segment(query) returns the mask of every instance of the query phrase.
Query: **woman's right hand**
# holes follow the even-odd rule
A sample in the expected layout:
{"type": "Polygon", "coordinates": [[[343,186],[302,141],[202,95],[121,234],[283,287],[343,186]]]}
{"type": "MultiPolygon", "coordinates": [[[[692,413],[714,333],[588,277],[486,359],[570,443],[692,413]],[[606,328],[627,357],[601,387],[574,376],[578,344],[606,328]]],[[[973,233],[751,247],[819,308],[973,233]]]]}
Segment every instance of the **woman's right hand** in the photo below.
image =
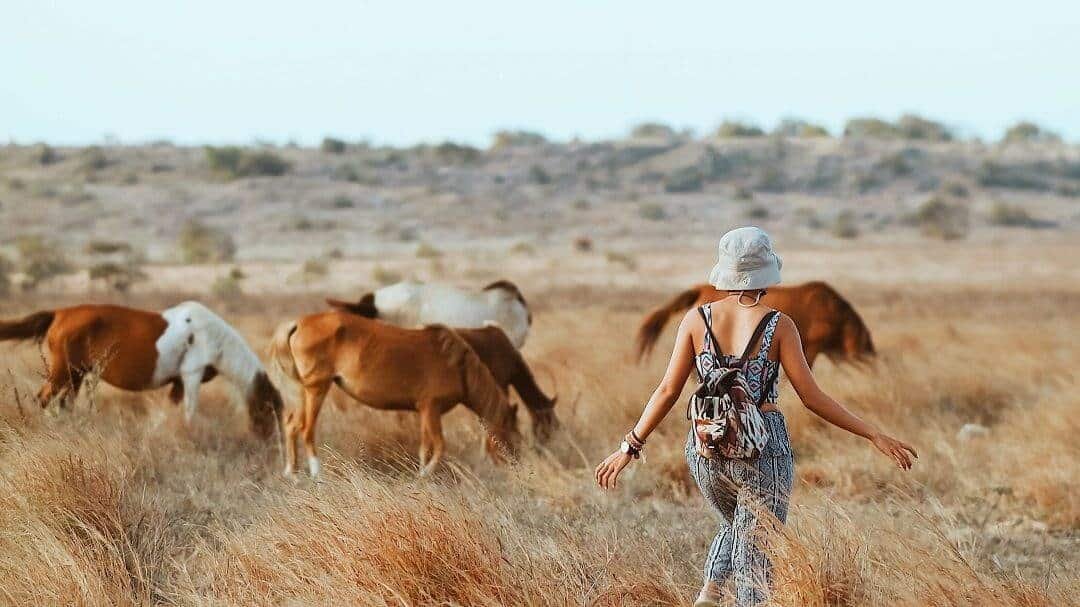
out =
{"type": "Polygon", "coordinates": [[[871,441],[877,449],[894,460],[901,469],[909,470],[918,456],[914,448],[906,443],[883,433],[877,433],[871,437],[871,441]]]}

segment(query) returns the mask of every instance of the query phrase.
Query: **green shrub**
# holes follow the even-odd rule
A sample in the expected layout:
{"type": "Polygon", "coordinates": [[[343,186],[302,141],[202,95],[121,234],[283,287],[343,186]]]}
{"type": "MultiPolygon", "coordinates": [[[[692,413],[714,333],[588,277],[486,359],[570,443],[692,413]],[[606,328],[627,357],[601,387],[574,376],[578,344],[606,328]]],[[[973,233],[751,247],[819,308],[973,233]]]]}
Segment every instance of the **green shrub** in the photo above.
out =
{"type": "Polygon", "coordinates": [[[777,193],[785,191],[787,184],[787,178],[782,169],[778,166],[769,164],[765,167],[759,176],[755,184],[755,189],[764,192],[773,192],[777,193]]]}
{"type": "Polygon", "coordinates": [[[734,199],[741,202],[753,201],[754,195],[752,189],[740,185],[735,188],[733,195],[734,199]]]}
{"type": "Polygon", "coordinates": [[[843,239],[852,239],[858,237],[859,232],[854,212],[848,210],[839,212],[834,220],[831,231],[835,237],[843,239]]]}
{"type": "Polygon", "coordinates": [[[828,137],[829,133],[827,129],[820,125],[811,123],[805,120],[793,118],[788,118],[781,121],[772,132],[773,135],[784,137],[801,137],[805,138],[822,137],[828,137]]]}
{"type": "Polygon", "coordinates": [[[649,138],[672,139],[676,137],[676,133],[674,129],[668,125],[656,122],[645,122],[634,127],[631,132],[631,137],[636,138],[649,138]]]}
{"type": "Polygon", "coordinates": [[[290,164],[279,156],[268,150],[247,151],[235,146],[216,147],[206,146],[205,151],[207,163],[212,171],[225,175],[231,178],[254,176],[277,176],[284,175],[290,168],[290,164]]]}
{"type": "Polygon", "coordinates": [[[1007,129],[1002,139],[1003,143],[1034,142],[1060,142],[1062,138],[1058,134],[1045,129],[1034,123],[1026,121],[1022,121],[1013,125],[1007,129]]]}
{"type": "Polygon", "coordinates": [[[1049,183],[1032,173],[1030,169],[1023,166],[1008,166],[989,160],[983,162],[977,170],[975,177],[980,186],[991,188],[1002,188],[1038,191],[1047,191],[1052,188],[1049,183]]]}
{"type": "Polygon", "coordinates": [[[535,132],[523,130],[501,130],[494,133],[492,147],[496,149],[511,147],[535,146],[546,144],[548,140],[542,135],[535,132]]]}
{"type": "Polygon", "coordinates": [[[724,138],[743,137],[759,137],[765,134],[763,130],[758,126],[738,121],[732,121],[728,120],[721,123],[716,132],[716,136],[724,138]]]}
{"type": "Polygon", "coordinates": [[[969,197],[970,193],[967,187],[962,183],[955,181],[948,181],[942,188],[942,192],[950,196],[957,198],[965,198],[969,197]]]}
{"type": "Polygon", "coordinates": [[[699,192],[703,190],[704,184],[704,179],[701,170],[695,166],[691,166],[678,169],[663,178],[664,190],[669,193],[699,192]]]}
{"type": "Polygon", "coordinates": [[[905,151],[901,151],[887,154],[879,159],[873,166],[873,170],[878,173],[883,173],[892,178],[901,177],[909,175],[913,172],[913,168],[909,161],[909,154],[905,151]]]}
{"type": "Polygon", "coordinates": [[[189,220],[181,229],[178,239],[178,246],[181,258],[185,263],[203,263],[229,261],[234,257],[236,250],[235,244],[230,234],[219,229],[204,224],[196,220],[189,220]]]}
{"type": "Polygon", "coordinates": [[[959,204],[952,204],[940,197],[934,195],[917,208],[910,221],[918,226],[923,235],[946,240],[952,240],[962,238],[966,235],[969,228],[969,212],[967,207],[959,204]]]}
{"type": "Polygon", "coordinates": [[[74,272],[74,267],[57,243],[48,241],[37,235],[18,238],[16,242],[16,247],[19,253],[20,269],[27,276],[26,288],[31,290],[37,287],[40,283],[52,278],[74,272]]]}
{"type": "Polygon", "coordinates": [[[848,120],[845,126],[843,134],[844,138],[874,138],[885,139],[898,138],[900,134],[899,130],[892,124],[884,120],[870,117],[862,117],[848,120]]]}
{"type": "Polygon", "coordinates": [[[434,149],[434,153],[438,161],[447,164],[469,164],[474,163],[480,159],[481,155],[481,151],[474,147],[447,141],[437,145],[434,149]]]}
{"type": "Polygon", "coordinates": [[[323,137],[320,148],[323,153],[332,154],[343,154],[346,150],[346,143],[342,140],[330,137],[323,137]]]}
{"type": "Polygon", "coordinates": [[[58,153],[50,146],[44,143],[42,143],[35,146],[33,152],[33,158],[38,164],[45,165],[49,165],[57,162],[61,159],[58,153]]]}
{"type": "Polygon", "coordinates": [[[764,220],[770,218],[770,212],[767,207],[760,205],[756,205],[747,209],[747,217],[751,219],[760,220],[764,220]]]}
{"type": "Polygon", "coordinates": [[[350,209],[355,207],[353,201],[349,197],[342,194],[339,194],[334,197],[331,202],[331,206],[336,209],[350,209]]]}
{"type": "Polygon", "coordinates": [[[941,123],[913,114],[906,114],[901,116],[897,123],[896,127],[902,137],[906,139],[944,142],[953,140],[954,137],[950,129],[941,123]]]}
{"type": "Polygon", "coordinates": [[[544,185],[552,183],[552,178],[548,172],[541,166],[537,164],[532,164],[528,171],[527,178],[528,182],[539,185],[544,185]]]}
{"type": "Polygon", "coordinates": [[[95,146],[91,146],[82,152],[81,164],[82,170],[90,172],[104,169],[108,166],[109,161],[102,148],[95,146]]]}
{"type": "Polygon", "coordinates": [[[211,284],[210,291],[211,295],[218,299],[226,300],[236,298],[243,294],[242,281],[244,277],[242,272],[236,273],[235,269],[228,274],[220,276],[211,284]]]}
{"type": "Polygon", "coordinates": [[[1012,205],[1002,202],[995,202],[990,209],[988,219],[992,225],[1007,227],[1034,227],[1040,225],[1040,222],[1030,215],[1026,209],[1016,205],[1012,205]]]}
{"type": "Polygon", "coordinates": [[[147,280],[148,276],[134,262],[120,263],[107,261],[96,264],[88,269],[88,276],[91,281],[101,281],[107,285],[109,289],[122,293],[128,291],[135,283],[147,280]]]}
{"type": "Polygon", "coordinates": [[[129,243],[121,241],[97,240],[91,240],[86,245],[85,250],[88,254],[99,255],[105,255],[123,253],[129,253],[133,250],[129,243]]]}
{"type": "Polygon", "coordinates": [[[380,265],[375,265],[372,271],[372,278],[379,286],[396,283],[402,280],[401,274],[384,268],[380,265]]]}
{"type": "Polygon", "coordinates": [[[628,253],[616,251],[608,251],[605,255],[606,261],[610,264],[623,266],[626,270],[635,271],[638,267],[636,259],[628,253]]]}
{"type": "Polygon", "coordinates": [[[638,207],[639,216],[650,221],[662,221],[668,219],[668,214],[664,208],[664,207],[656,203],[643,203],[638,207]]]}
{"type": "Polygon", "coordinates": [[[441,251],[426,243],[420,243],[417,247],[415,254],[417,258],[426,259],[440,258],[443,254],[441,251]]]}

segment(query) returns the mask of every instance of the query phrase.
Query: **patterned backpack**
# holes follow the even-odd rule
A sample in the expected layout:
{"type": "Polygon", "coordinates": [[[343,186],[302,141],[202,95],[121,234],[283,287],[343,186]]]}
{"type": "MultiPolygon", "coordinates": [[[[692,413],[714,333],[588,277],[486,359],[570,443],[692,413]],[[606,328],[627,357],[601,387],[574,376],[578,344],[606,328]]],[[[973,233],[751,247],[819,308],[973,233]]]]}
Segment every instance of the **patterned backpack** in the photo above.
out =
{"type": "MultiPolygon", "coordinates": [[[[712,351],[703,351],[699,356],[711,355],[711,364],[699,364],[699,370],[703,370],[699,387],[690,398],[687,415],[693,425],[695,446],[699,455],[710,459],[718,455],[727,458],[753,458],[759,456],[770,438],[760,409],[779,369],[779,364],[771,377],[762,387],[761,394],[756,403],[752,401],[746,375],[748,356],[761,337],[772,318],[779,313],[774,311],[766,315],[756,328],[743,354],[734,364],[724,365],[712,351]]],[[[718,343],[711,329],[711,323],[703,308],[698,308],[713,345],[718,343]]]]}

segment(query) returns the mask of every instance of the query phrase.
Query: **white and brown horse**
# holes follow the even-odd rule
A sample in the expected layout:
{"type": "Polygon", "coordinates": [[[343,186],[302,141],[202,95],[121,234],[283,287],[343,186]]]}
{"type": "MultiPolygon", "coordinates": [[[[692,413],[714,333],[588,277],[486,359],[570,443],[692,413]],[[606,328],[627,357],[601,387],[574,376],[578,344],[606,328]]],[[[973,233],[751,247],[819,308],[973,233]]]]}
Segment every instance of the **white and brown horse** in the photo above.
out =
{"type": "MultiPolygon", "coordinates": [[[[851,304],[832,287],[825,282],[815,281],[797,285],[770,287],[761,299],[762,303],[786,314],[794,321],[799,331],[807,361],[812,366],[818,354],[824,354],[837,361],[862,360],[876,353],[869,329],[851,304]]],[[[706,284],[699,284],[681,293],[664,305],[647,315],[640,326],[637,337],[637,355],[639,360],[650,353],[669,319],[672,315],[719,299],[727,295],[706,284]]]]}
{"type": "Polygon", "coordinates": [[[283,374],[301,385],[303,401],[301,407],[287,412],[285,418],[287,460],[285,474],[292,475],[296,469],[296,438],[303,438],[310,475],[317,477],[320,467],[315,442],[315,428],[321,407],[331,387],[335,384],[357,401],[377,409],[418,411],[420,420],[420,454],[421,476],[436,469],[444,450],[440,416],[462,402],[482,419],[488,434],[487,451],[497,461],[501,460],[501,448],[513,451],[520,437],[517,430],[516,408],[509,406],[506,394],[469,344],[453,330],[438,325],[415,329],[406,329],[342,311],[330,311],[307,316],[279,326],[270,344],[270,358],[283,374]]]}
{"type": "Polygon", "coordinates": [[[417,327],[432,324],[440,324],[456,328],[480,328],[492,323],[502,328],[517,349],[524,345],[532,320],[528,305],[520,290],[510,281],[500,280],[488,285],[478,292],[464,290],[450,285],[407,281],[387,286],[366,294],[356,303],[327,299],[329,305],[366,317],[375,318],[404,327],[417,327]]]}
{"type": "Polygon", "coordinates": [[[184,401],[185,419],[190,421],[198,408],[198,386],[220,374],[239,388],[244,395],[253,431],[265,438],[282,425],[282,401],[279,393],[269,380],[261,362],[235,329],[199,302],[185,302],[160,313],[112,305],[89,304],[35,313],[16,321],[0,321],[0,341],[33,339],[44,342],[47,366],[46,380],[37,397],[43,409],[55,398],[62,409],[76,396],[86,374],[95,372],[106,383],[125,390],[140,391],[171,385],[170,398],[175,402],[184,401]]]}

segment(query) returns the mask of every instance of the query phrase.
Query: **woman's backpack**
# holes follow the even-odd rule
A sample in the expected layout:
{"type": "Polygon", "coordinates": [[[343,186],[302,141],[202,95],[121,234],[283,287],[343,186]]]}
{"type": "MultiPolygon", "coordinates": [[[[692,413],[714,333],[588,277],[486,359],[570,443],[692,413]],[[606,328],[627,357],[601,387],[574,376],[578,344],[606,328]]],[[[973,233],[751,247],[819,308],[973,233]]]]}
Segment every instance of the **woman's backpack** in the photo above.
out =
{"type": "MultiPolygon", "coordinates": [[[[687,415],[693,425],[695,446],[699,455],[706,458],[718,456],[729,458],[751,458],[759,456],[770,438],[760,408],[775,377],[764,384],[757,402],[752,401],[745,373],[749,354],[762,335],[773,316],[780,313],[774,311],[766,315],[756,328],[744,353],[734,364],[726,365],[714,354],[716,364],[711,365],[706,374],[701,377],[701,384],[690,398],[687,415]]],[[[703,309],[698,309],[705,321],[705,326],[714,345],[718,343],[712,332],[710,321],[703,309]]]]}

